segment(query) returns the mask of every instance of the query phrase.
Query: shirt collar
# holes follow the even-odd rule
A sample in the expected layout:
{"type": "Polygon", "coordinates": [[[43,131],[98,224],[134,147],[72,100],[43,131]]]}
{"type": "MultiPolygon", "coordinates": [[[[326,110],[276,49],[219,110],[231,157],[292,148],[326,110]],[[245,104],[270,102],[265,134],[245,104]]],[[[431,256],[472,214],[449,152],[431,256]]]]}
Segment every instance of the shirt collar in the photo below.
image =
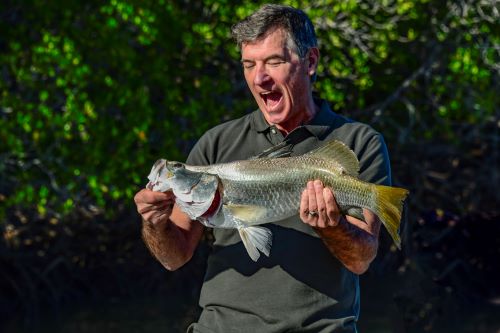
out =
{"type": "Polygon", "coordinates": [[[323,136],[331,131],[331,127],[335,124],[336,114],[330,109],[329,105],[325,100],[321,99],[315,99],[315,102],[320,108],[319,112],[315,114],[313,118],[309,123],[304,125],[308,130],[318,138],[322,138],[323,136]]]}
{"type": "Polygon", "coordinates": [[[258,132],[260,133],[265,132],[271,127],[266,121],[262,112],[259,108],[252,113],[252,119],[251,124],[253,129],[258,132]]]}

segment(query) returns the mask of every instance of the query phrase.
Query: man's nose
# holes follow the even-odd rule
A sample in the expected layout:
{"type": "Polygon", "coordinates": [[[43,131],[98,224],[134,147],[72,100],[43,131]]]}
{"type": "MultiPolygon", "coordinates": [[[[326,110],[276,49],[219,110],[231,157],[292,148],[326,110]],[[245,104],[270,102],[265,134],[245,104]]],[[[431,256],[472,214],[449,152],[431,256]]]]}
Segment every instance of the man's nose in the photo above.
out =
{"type": "Polygon", "coordinates": [[[256,71],[254,79],[254,84],[257,85],[262,85],[269,81],[270,81],[271,78],[267,72],[267,71],[264,65],[259,65],[257,66],[256,67],[256,71]]]}

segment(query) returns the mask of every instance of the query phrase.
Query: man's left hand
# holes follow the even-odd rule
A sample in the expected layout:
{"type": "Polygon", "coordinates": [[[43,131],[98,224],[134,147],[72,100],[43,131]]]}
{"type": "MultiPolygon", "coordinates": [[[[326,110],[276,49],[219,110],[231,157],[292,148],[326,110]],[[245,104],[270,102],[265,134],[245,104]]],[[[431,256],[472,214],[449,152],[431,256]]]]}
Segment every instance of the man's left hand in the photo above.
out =
{"type": "Polygon", "coordinates": [[[314,181],[309,181],[306,188],[301,195],[300,212],[300,217],[303,222],[313,227],[323,228],[337,226],[339,223],[342,215],[335,199],[333,192],[330,188],[324,187],[322,182],[319,179],[314,181]]]}

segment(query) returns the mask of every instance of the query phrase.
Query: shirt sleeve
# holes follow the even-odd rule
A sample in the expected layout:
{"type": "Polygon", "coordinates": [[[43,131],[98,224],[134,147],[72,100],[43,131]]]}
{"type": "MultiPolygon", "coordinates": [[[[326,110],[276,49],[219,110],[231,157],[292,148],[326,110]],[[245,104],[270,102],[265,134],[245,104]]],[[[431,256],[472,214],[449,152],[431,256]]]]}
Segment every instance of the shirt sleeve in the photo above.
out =
{"type": "Polygon", "coordinates": [[[194,146],[187,157],[186,164],[191,165],[208,165],[212,163],[210,156],[210,148],[208,135],[204,134],[198,141],[194,146]]]}
{"type": "Polygon", "coordinates": [[[392,185],[390,161],[387,147],[381,134],[376,134],[371,136],[364,146],[360,155],[360,168],[359,179],[372,183],[390,186],[392,185]]]}

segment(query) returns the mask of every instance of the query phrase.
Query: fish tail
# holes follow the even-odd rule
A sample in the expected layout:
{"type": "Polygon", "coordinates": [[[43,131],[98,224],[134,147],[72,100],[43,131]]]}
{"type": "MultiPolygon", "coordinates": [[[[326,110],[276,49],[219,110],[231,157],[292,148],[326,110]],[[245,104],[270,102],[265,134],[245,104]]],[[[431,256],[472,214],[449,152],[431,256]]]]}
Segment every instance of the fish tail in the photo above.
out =
{"type": "Polygon", "coordinates": [[[409,192],[408,190],[401,188],[379,185],[375,185],[375,191],[376,195],[375,204],[375,212],[388,231],[398,248],[401,249],[401,240],[399,234],[399,227],[400,227],[403,203],[409,192]]]}

